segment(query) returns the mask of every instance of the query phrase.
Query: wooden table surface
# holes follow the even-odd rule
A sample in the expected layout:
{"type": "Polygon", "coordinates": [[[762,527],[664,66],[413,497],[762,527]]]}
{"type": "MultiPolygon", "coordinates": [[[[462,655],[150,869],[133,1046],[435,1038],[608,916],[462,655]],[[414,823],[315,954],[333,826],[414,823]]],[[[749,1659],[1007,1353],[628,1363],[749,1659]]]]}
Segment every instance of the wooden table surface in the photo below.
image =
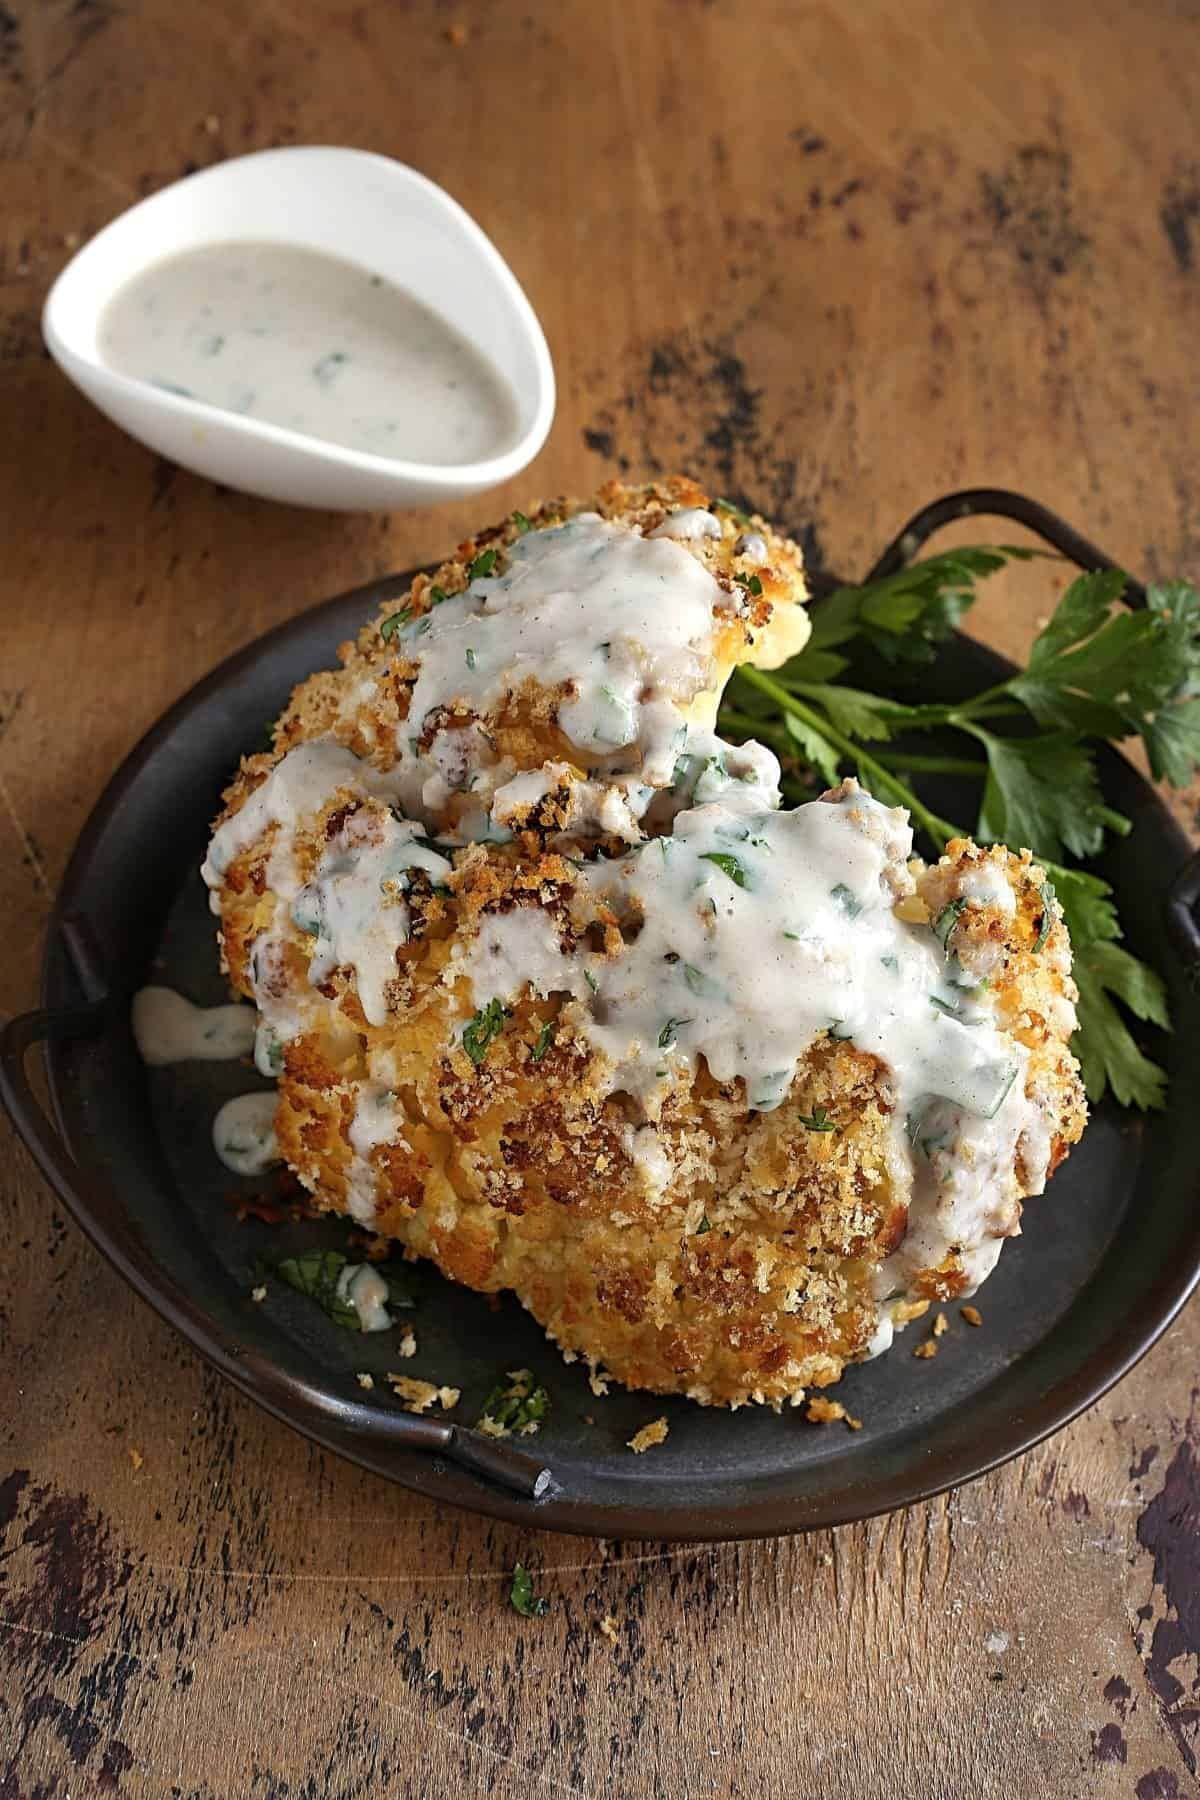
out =
{"type": "MultiPolygon", "coordinates": [[[[856,572],[913,507],[956,484],[1005,483],[1041,496],[1142,574],[1200,573],[1200,7],[1119,0],[938,4],[930,0],[598,0],[172,5],[169,0],[7,0],[0,14],[0,494],[4,652],[0,667],[0,1007],[30,1004],[50,901],[74,838],[112,768],[166,705],[233,648],[324,595],[445,551],[470,525],[544,492],[586,489],[615,470],[683,469],[757,502],[804,538],[812,562],[856,572]],[[557,425],[533,469],[479,504],[391,518],[305,514],[223,492],[150,456],[89,409],[42,352],[38,308],[71,249],[132,201],[195,167],[261,146],[306,141],[363,145],[411,162],[448,186],[494,236],[543,317],[561,384],[557,425]]],[[[238,1398],[124,1287],[62,1214],[5,1127],[0,1231],[0,1795],[320,1796],[449,1795],[1116,1797],[1162,1800],[1194,1793],[1200,1736],[1200,1314],[1193,1308],[1121,1387],[1066,1432],[987,1480],[906,1513],[802,1540],[686,1548],[540,1537],[435,1508],[316,1450],[238,1398]],[[535,1568],[550,1614],[526,1621],[506,1605],[507,1574],[518,1558],[535,1568]]],[[[1003,647],[1023,646],[1049,599],[1049,576],[1026,574],[989,594],[974,627],[1003,647]]]]}

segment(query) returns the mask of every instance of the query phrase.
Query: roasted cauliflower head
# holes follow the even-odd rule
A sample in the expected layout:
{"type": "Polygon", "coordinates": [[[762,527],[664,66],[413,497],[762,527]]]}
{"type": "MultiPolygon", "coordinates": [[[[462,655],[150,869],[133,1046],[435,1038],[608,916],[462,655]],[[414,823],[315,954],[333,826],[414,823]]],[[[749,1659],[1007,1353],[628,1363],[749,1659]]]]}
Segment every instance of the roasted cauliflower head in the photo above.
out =
{"type": "Polygon", "coordinates": [[[248,758],[231,788],[204,867],[230,981],[259,1008],[258,1066],[278,1078],[277,1149],[315,1198],[479,1291],[513,1290],[561,1348],[631,1385],[719,1404],[795,1401],[881,1348],[931,1301],[972,1293],[1085,1122],[1079,1074],[1067,1047],[1074,1020],[1069,944],[1057,905],[1029,855],[957,841],[933,868],[914,862],[908,818],[847,783],[805,806],[780,811],[776,759],[759,745],[725,746],[712,733],[721,686],[738,661],[782,662],[807,636],[801,557],[795,545],[681,481],[634,489],[611,485],[585,507],[558,502],[479,537],[343,649],[343,668],[303,684],[278,725],[274,754],[248,758]]]}

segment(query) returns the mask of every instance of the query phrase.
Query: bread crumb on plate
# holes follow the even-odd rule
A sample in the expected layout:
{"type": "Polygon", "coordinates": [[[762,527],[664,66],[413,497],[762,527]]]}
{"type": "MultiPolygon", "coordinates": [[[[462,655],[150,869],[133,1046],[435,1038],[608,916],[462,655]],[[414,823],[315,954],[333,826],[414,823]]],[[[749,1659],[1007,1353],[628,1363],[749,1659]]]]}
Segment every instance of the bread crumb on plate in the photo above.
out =
{"type": "Polygon", "coordinates": [[[973,1327],[980,1327],[983,1323],[982,1315],[974,1305],[965,1305],[960,1308],[961,1315],[967,1324],[973,1327]]]}
{"type": "Polygon", "coordinates": [[[387,1371],[386,1378],[394,1393],[406,1410],[415,1414],[423,1414],[437,1402],[445,1412],[454,1408],[460,1399],[461,1389],[436,1385],[419,1379],[387,1371]]]}
{"type": "Polygon", "coordinates": [[[628,1447],[637,1454],[643,1453],[648,1449],[665,1441],[669,1432],[669,1426],[665,1417],[660,1417],[640,1429],[628,1442],[628,1447]]]}

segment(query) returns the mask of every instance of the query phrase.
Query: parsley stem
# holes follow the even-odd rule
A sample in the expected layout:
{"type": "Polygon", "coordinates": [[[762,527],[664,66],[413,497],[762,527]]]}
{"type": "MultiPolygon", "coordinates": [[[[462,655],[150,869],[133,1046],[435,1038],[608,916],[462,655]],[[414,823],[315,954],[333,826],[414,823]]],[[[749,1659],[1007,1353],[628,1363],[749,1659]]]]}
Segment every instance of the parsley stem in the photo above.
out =
{"type": "Polygon", "coordinates": [[[876,753],[878,761],[888,768],[919,773],[939,773],[968,775],[983,778],[987,772],[986,761],[962,758],[880,751],[876,753]]]}
{"type": "Polygon", "coordinates": [[[806,706],[783,686],[761,671],[748,665],[742,665],[738,671],[742,678],[769,696],[786,712],[790,712],[825,739],[848,760],[857,766],[868,786],[887,792],[901,805],[905,807],[941,852],[950,838],[969,835],[958,827],[940,818],[923,805],[909,787],[894,776],[876,759],[839,731],[823,716],[806,706]]]}

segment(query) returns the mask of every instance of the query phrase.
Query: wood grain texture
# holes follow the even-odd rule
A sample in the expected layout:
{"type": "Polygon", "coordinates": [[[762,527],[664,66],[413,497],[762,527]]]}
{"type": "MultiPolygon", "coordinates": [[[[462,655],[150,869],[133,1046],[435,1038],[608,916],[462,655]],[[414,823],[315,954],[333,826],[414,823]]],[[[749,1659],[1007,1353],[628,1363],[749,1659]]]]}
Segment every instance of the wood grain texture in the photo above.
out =
{"type": "MultiPolygon", "coordinates": [[[[359,143],[411,161],[448,186],[494,235],[543,316],[561,383],[559,419],[539,462],[485,513],[625,470],[687,469],[759,504],[804,536],[812,561],[855,573],[916,504],[958,483],[1013,484],[1055,505],[1142,574],[1200,573],[1200,9],[1106,0],[1034,4],[646,0],[270,5],[7,0],[0,14],[0,492],[4,653],[0,669],[0,1007],[29,1003],[49,903],[75,835],[111,769],[163,707],[222,656],[312,600],[443,551],[479,516],[475,505],[379,519],[290,512],[226,493],[154,459],[93,414],[41,352],[37,312],[69,249],[133,199],[189,169],[250,148],[296,141],[359,143]]],[[[62,1218],[6,1131],[0,1219],[0,1353],[8,1392],[0,1432],[0,1794],[313,1797],[567,1794],[639,1796],[1086,1796],[1173,1800],[1195,1791],[1200,1735],[1200,1317],[1193,1308],[1138,1370],[1072,1429],[984,1482],[904,1514],[804,1540],[684,1549],[538,1537],[436,1509],[314,1450],[231,1393],[141,1306],[62,1218]],[[519,1556],[552,1604],[545,1620],[521,1619],[504,1604],[506,1575],[519,1556]]],[[[1052,593],[1048,572],[994,585],[976,627],[1003,649],[1023,646],[1052,593]]]]}

